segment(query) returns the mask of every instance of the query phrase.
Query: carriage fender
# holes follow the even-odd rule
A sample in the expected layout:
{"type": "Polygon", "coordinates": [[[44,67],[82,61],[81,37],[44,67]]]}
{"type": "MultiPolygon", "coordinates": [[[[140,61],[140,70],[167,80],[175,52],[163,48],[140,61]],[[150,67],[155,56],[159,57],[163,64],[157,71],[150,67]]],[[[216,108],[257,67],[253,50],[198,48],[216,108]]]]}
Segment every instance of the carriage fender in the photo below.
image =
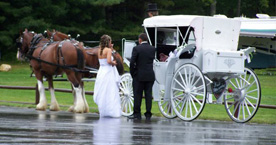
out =
{"type": "Polygon", "coordinates": [[[172,81],[175,70],[175,66],[176,62],[178,59],[177,57],[172,57],[174,58],[169,59],[167,66],[166,74],[165,85],[165,91],[164,98],[165,100],[169,100],[170,99],[171,91],[170,93],[171,89],[171,81],[172,81]]]}

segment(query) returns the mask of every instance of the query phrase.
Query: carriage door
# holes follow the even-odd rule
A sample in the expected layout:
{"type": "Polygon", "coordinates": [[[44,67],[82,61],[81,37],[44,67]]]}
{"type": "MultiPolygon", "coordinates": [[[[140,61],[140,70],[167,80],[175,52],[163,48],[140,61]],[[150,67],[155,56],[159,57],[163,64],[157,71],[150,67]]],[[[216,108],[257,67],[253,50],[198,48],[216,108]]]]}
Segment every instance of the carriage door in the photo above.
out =
{"type": "Polygon", "coordinates": [[[122,50],[123,60],[125,64],[126,62],[127,66],[130,66],[130,61],[132,53],[133,47],[135,47],[137,45],[134,40],[126,40],[124,37],[122,40],[122,50]]]}

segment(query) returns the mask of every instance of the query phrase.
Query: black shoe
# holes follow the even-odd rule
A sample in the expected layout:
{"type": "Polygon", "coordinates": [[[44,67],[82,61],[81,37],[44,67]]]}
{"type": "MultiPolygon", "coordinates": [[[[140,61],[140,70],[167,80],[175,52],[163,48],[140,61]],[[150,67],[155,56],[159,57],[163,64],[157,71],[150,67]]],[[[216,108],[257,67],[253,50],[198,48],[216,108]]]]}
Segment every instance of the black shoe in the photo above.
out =
{"type": "Polygon", "coordinates": [[[150,116],[146,116],[146,121],[150,121],[151,119],[151,117],[150,116]]]}
{"type": "Polygon", "coordinates": [[[133,115],[128,116],[128,119],[139,120],[141,120],[141,116],[132,114],[133,115]]]}

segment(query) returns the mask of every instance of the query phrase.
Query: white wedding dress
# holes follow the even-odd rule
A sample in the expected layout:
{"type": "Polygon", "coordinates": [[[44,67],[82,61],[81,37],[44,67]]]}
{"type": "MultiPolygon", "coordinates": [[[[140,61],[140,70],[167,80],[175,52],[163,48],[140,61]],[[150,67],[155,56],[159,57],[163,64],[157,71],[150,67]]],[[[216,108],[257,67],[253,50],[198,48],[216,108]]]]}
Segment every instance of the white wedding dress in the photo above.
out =
{"type": "MultiPolygon", "coordinates": [[[[119,93],[120,77],[117,70],[116,66],[111,66],[113,65],[108,64],[106,57],[105,59],[99,59],[100,67],[98,71],[95,83],[94,90],[94,101],[98,106],[100,117],[120,117],[121,115],[121,103],[119,93]]],[[[113,61],[113,56],[112,59],[113,61]]]]}

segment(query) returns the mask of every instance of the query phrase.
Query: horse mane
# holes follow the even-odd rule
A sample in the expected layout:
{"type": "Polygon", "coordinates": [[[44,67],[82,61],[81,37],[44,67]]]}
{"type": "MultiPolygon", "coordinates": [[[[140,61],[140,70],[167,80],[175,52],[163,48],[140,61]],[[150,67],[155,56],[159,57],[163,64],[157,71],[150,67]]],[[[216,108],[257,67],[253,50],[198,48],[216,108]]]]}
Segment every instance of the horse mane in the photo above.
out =
{"type": "Polygon", "coordinates": [[[68,35],[58,31],[56,31],[56,36],[57,34],[60,38],[64,38],[69,39],[69,36],[68,35]]]}

